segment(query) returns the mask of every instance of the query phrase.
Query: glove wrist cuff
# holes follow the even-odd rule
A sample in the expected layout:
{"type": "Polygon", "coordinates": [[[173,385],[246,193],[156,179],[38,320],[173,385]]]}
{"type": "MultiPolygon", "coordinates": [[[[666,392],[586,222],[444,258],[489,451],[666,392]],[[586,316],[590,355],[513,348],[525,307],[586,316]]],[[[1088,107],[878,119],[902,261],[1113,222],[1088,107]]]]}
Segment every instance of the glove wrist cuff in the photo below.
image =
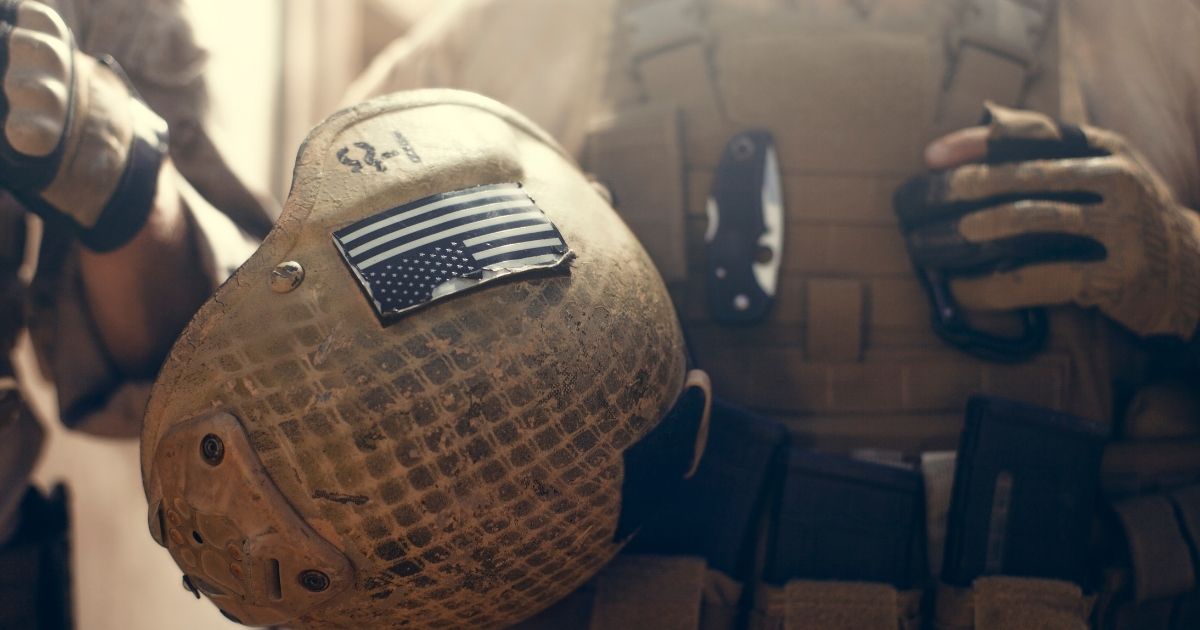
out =
{"type": "Polygon", "coordinates": [[[95,60],[77,55],[80,78],[75,95],[87,95],[76,100],[76,118],[69,131],[70,139],[52,183],[41,190],[27,192],[22,196],[31,210],[43,215],[59,215],[69,220],[76,228],[83,244],[94,251],[105,252],[117,249],[129,242],[143,227],[153,208],[162,164],[168,153],[168,132],[166,123],[142,101],[120,67],[110,58],[95,60]]]}
{"type": "Polygon", "coordinates": [[[167,130],[166,123],[138,99],[133,97],[134,132],[125,169],[113,193],[102,209],[94,225],[80,231],[80,240],[87,248],[100,252],[105,252],[117,249],[129,242],[144,226],[154,206],[160,171],[168,153],[167,130]]]}

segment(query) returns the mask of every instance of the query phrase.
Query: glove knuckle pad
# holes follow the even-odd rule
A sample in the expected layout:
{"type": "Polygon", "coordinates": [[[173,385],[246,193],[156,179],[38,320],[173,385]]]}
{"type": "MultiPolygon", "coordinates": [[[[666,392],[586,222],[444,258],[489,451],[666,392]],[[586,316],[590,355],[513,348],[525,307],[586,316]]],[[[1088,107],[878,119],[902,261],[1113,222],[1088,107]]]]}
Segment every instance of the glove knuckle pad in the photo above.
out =
{"type": "MultiPolygon", "coordinates": [[[[11,141],[18,136],[28,136],[27,132],[22,129],[26,126],[45,127],[47,133],[51,133],[57,138],[65,134],[70,102],[70,92],[64,83],[35,74],[23,73],[6,77],[4,83],[4,94],[9,106],[9,112],[6,123],[6,134],[11,141]]],[[[14,148],[21,152],[39,155],[48,154],[43,148],[21,147],[14,144],[14,148]]],[[[39,138],[42,132],[37,132],[31,136],[39,138]]],[[[41,147],[40,143],[35,146],[41,147]]]]}
{"type": "Polygon", "coordinates": [[[39,2],[28,1],[21,4],[18,10],[16,25],[18,28],[38,32],[61,41],[68,41],[71,37],[69,29],[58,13],[49,7],[39,2]]]}
{"type": "Polygon", "coordinates": [[[40,72],[49,76],[56,77],[65,82],[70,73],[72,52],[71,48],[67,43],[44,34],[22,29],[14,29],[9,40],[9,71],[14,72],[27,70],[40,72]]]}
{"type": "Polygon", "coordinates": [[[1094,170],[1102,181],[1107,181],[1111,187],[1117,190],[1132,191],[1142,188],[1141,175],[1136,165],[1124,157],[1117,157],[1099,161],[1094,170]]]}
{"type": "Polygon", "coordinates": [[[59,79],[39,73],[24,72],[10,75],[4,79],[4,92],[13,112],[28,108],[52,114],[56,113],[65,115],[69,99],[69,91],[67,85],[59,79]]]}
{"type": "Polygon", "coordinates": [[[62,135],[62,124],[58,121],[34,111],[23,111],[10,116],[5,125],[5,138],[16,151],[30,156],[43,157],[51,154],[58,145],[62,135]]]}

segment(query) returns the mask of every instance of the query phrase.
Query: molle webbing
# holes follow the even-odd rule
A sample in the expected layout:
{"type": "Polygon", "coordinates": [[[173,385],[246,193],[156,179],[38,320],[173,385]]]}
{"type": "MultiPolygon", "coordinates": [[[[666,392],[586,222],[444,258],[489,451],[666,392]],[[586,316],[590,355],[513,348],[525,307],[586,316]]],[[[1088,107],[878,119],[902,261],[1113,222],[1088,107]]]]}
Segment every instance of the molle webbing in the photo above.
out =
{"type": "Polygon", "coordinates": [[[617,19],[608,97],[616,115],[596,125],[583,154],[584,166],[613,190],[618,210],[642,240],[667,282],[685,321],[700,365],[712,373],[719,394],[790,422],[822,446],[842,451],[867,444],[912,452],[954,445],[965,399],[976,392],[1003,395],[1089,417],[1109,418],[1108,387],[1095,334],[1103,332],[1078,311],[1054,312],[1052,349],[1026,365],[983,364],[947,347],[930,332],[927,299],[914,276],[891,209],[891,193],[906,178],[923,170],[922,148],[944,130],[976,124],[984,100],[1059,112],[1057,3],[1052,1],[982,0],[931,3],[922,19],[900,20],[885,3],[776,2],[777,9],[746,9],[713,0],[623,0],[617,19]],[[773,309],[757,326],[731,327],[713,323],[706,305],[705,209],[719,158],[731,137],[750,128],[768,128],[777,140],[787,212],[780,283],[773,309]]]}
{"type": "Polygon", "coordinates": [[[958,18],[948,29],[949,62],[937,120],[941,131],[946,132],[977,121],[981,97],[1002,103],[1020,104],[1030,108],[1054,114],[1060,109],[1058,63],[1046,63],[1046,54],[1057,54],[1057,0],[970,0],[960,4],[958,18]]]}
{"type": "Polygon", "coordinates": [[[1052,628],[1056,630],[1083,630],[1087,628],[1094,600],[1085,596],[1077,585],[1063,581],[1029,578],[1003,577],[984,577],[975,581],[971,588],[957,589],[942,585],[937,592],[936,615],[933,627],[937,630],[1040,630],[1052,628]]]}
{"type": "MultiPolygon", "coordinates": [[[[1121,610],[1119,606],[1105,616],[1116,618],[1126,615],[1150,615],[1159,604],[1170,609],[1170,601],[1181,607],[1195,607],[1195,602],[1200,593],[1200,486],[1195,485],[1162,494],[1141,496],[1117,502],[1112,506],[1126,541],[1130,568],[1129,590],[1125,595],[1131,610],[1121,610]]],[[[1181,610],[1176,615],[1182,615],[1186,612],[1181,610]]],[[[1198,611],[1186,611],[1191,615],[1198,611]]]]}
{"type": "Polygon", "coordinates": [[[740,627],[738,603],[742,595],[742,586],[724,574],[707,567],[703,558],[623,554],[606,566],[596,577],[572,594],[536,616],[515,626],[512,630],[557,630],[561,628],[577,628],[589,630],[618,630],[649,628],[680,630],[733,630],[740,627]]]}
{"type": "Polygon", "coordinates": [[[915,630],[920,627],[920,591],[899,591],[888,585],[867,583],[793,580],[782,587],[760,586],[756,594],[756,602],[750,625],[751,630],[915,630]]]}

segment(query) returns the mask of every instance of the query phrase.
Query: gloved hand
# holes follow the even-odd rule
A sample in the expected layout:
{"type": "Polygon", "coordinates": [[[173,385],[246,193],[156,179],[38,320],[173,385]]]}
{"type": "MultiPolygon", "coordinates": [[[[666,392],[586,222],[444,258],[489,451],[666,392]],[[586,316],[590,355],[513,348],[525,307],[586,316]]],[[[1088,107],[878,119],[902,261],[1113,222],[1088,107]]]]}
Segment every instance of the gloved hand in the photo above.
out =
{"type": "Polygon", "coordinates": [[[143,226],[153,206],[159,172],[167,151],[167,125],[142,102],[114,62],[97,60],[77,50],[71,33],[59,15],[43,4],[29,0],[0,0],[0,128],[0,185],[10,190],[30,209],[50,220],[65,218],[77,226],[82,243],[96,251],[113,251],[129,241],[143,226]]]}
{"type": "Polygon", "coordinates": [[[1099,310],[1141,336],[1171,335],[1190,340],[1200,319],[1200,217],[1180,205],[1155,170],[1117,134],[1099,129],[1064,125],[1035,112],[1012,110],[988,104],[986,122],[986,160],[919,177],[905,184],[896,194],[896,208],[914,263],[952,278],[953,295],[970,310],[1004,310],[1071,303],[1099,310]]]}

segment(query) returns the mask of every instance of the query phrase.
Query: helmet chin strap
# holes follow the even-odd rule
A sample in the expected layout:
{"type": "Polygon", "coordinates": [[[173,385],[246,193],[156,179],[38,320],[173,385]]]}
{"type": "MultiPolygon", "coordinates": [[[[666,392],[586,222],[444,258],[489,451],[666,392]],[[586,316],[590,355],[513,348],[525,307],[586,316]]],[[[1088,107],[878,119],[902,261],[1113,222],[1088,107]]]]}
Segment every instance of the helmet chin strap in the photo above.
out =
{"type": "Polygon", "coordinates": [[[711,381],[703,370],[691,370],[686,375],[683,389],[672,408],[665,416],[661,423],[625,452],[621,510],[614,541],[624,542],[661,508],[698,469],[707,443],[712,405],[711,381]]]}

